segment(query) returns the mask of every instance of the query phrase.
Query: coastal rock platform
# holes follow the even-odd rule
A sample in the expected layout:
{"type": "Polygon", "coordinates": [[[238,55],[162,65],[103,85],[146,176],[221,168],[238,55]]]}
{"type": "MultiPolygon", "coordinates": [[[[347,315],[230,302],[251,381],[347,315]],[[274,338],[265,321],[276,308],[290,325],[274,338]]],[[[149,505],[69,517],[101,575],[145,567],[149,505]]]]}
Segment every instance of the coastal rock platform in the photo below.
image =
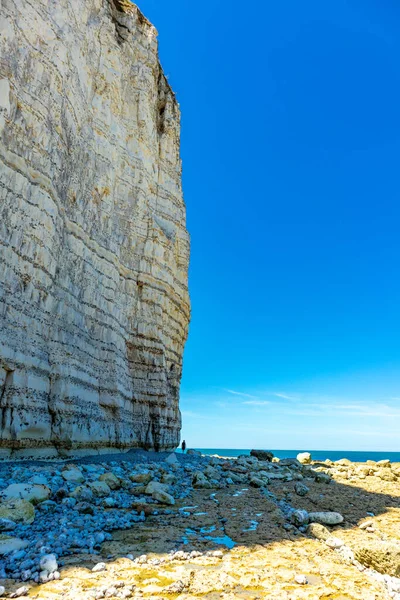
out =
{"type": "Polygon", "coordinates": [[[270,462],[247,456],[236,459],[132,452],[127,454],[90,458],[76,462],[4,463],[0,466],[0,548],[6,548],[0,559],[0,598],[12,597],[46,599],[85,599],[115,598],[192,600],[199,598],[231,600],[235,598],[283,600],[400,600],[400,464],[354,463],[347,461],[302,464],[293,459],[270,462]],[[25,521],[9,497],[18,488],[45,486],[49,491],[48,499],[30,501],[35,515],[25,521]]]}

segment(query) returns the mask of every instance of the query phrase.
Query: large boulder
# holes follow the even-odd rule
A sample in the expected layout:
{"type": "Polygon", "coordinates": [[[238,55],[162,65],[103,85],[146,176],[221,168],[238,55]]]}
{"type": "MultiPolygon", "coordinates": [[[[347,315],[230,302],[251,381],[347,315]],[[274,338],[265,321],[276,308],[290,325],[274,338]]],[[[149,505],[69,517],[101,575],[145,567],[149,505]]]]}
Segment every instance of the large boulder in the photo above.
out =
{"type": "Polygon", "coordinates": [[[302,464],[310,464],[312,461],[312,457],[310,453],[308,452],[302,452],[297,455],[297,460],[302,464]]]}
{"type": "Polygon", "coordinates": [[[37,504],[50,498],[51,491],[48,487],[44,485],[24,483],[19,484],[11,484],[6,489],[1,492],[1,497],[6,500],[19,499],[25,500],[30,502],[33,504],[37,504]]]}
{"type": "Polygon", "coordinates": [[[11,499],[6,501],[0,502],[0,518],[8,519],[16,523],[20,523],[29,524],[33,523],[35,516],[35,510],[31,502],[26,500],[18,499],[11,499]]]}
{"type": "Polygon", "coordinates": [[[250,453],[250,455],[258,459],[259,460],[264,461],[271,462],[274,456],[272,452],[264,450],[260,450],[252,449],[250,453]]]}
{"type": "Polygon", "coordinates": [[[377,471],[376,470],[375,476],[380,478],[382,480],[392,482],[397,481],[397,476],[394,471],[393,472],[391,468],[384,467],[377,471]]]}

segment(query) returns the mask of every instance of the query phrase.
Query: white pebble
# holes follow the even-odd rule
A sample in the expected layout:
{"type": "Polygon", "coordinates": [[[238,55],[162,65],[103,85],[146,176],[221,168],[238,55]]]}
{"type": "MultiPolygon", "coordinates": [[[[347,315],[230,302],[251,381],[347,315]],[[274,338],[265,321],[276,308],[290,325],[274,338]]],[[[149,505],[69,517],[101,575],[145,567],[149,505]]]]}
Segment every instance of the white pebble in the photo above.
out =
{"type": "Polygon", "coordinates": [[[99,562],[101,563],[97,563],[92,569],[92,572],[98,572],[105,571],[106,569],[106,564],[103,562],[99,562]]]}

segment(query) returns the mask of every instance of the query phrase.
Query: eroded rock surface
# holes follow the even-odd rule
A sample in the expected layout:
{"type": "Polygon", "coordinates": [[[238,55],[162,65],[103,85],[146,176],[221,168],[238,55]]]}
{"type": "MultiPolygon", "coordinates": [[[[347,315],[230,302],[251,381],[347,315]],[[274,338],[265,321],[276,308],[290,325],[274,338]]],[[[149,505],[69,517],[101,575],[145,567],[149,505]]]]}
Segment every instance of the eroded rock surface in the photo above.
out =
{"type": "Polygon", "coordinates": [[[178,403],[183,347],[186,339],[189,314],[187,283],[189,244],[181,186],[181,164],[179,152],[180,109],[159,64],[155,29],[132,3],[121,0],[66,0],[62,2],[2,0],[0,19],[0,409],[1,416],[0,451],[4,455],[39,455],[142,446],[170,450],[178,445],[181,421],[178,403]]]}

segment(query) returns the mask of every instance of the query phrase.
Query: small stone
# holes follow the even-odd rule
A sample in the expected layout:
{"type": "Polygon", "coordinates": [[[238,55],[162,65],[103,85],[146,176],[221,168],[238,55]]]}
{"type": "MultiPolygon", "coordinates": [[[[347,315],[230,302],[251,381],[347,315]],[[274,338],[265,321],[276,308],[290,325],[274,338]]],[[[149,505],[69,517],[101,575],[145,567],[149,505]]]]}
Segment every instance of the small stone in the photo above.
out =
{"type": "Polygon", "coordinates": [[[5,587],[0,585],[0,596],[4,596],[6,592],[5,587]]]}
{"type": "Polygon", "coordinates": [[[368,527],[373,527],[374,523],[372,520],[367,520],[359,525],[359,528],[363,530],[366,529],[370,528],[368,527]]]}
{"type": "Polygon", "coordinates": [[[348,546],[344,545],[337,550],[340,555],[344,560],[346,562],[350,564],[354,564],[355,556],[354,557],[354,552],[348,546]]]}
{"type": "Polygon", "coordinates": [[[3,531],[10,531],[14,529],[17,525],[15,522],[9,519],[5,518],[0,518],[0,532],[3,531]]]}
{"type": "Polygon", "coordinates": [[[338,538],[336,537],[330,537],[325,540],[326,545],[332,549],[338,549],[344,546],[344,542],[338,538]]]}
{"type": "Polygon", "coordinates": [[[295,577],[295,582],[300,585],[307,585],[308,583],[307,577],[304,575],[300,574],[296,574],[295,577]]]}
{"type": "Polygon", "coordinates": [[[249,484],[253,487],[260,488],[265,486],[266,485],[263,480],[257,477],[254,476],[250,478],[249,484]]]}
{"type": "Polygon", "coordinates": [[[82,473],[77,467],[72,467],[74,468],[68,468],[64,469],[61,473],[61,475],[65,481],[71,482],[74,483],[82,483],[85,479],[83,474],[82,473]]]}
{"type": "Polygon", "coordinates": [[[201,457],[202,455],[200,451],[193,449],[188,449],[186,452],[187,455],[189,455],[201,457]]]}
{"type": "Polygon", "coordinates": [[[104,481],[97,481],[89,483],[89,486],[95,497],[104,497],[109,496],[110,492],[111,492],[110,488],[106,482],[104,481]]]}
{"type": "Polygon", "coordinates": [[[101,563],[97,563],[92,569],[92,572],[98,572],[105,571],[107,568],[105,563],[103,562],[99,562],[101,563]]]}
{"type": "Polygon", "coordinates": [[[322,483],[329,484],[331,481],[331,477],[328,473],[316,471],[314,477],[315,481],[318,483],[322,483]]]}
{"type": "Polygon", "coordinates": [[[107,508],[112,508],[116,506],[116,500],[112,497],[108,497],[103,499],[103,506],[107,508]]]}
{"type": "Polygon", "coordinates": [[[179,464],[179,462],[175,453],[171,453],[165,460],[165,462],[171,465],[175,464],[179,464]]]}
{"type": "Polygon", "coordinates": [[[309,535],[311,535],[317,539],[322,540],[324,541],[330,537],[330,532],[324,525],[317,523],[312,523],[308,526],[307,531],[309,535]]]}
{"type": "Polygon", "coordinates": [[[296,483],[295,486],[295,490],[296,494],[302,497],[306,496],[308,494],[309,490],[309,488],[305,485],[301,483],[296,483]]]}
{"type": "Polygon", "coordinates": [[[39,574],[39,579],[41,583],[47,583],[50,579],[50,575],[48,571],[46,570],[41,570],[39,574]]]}
{"type": "Polygon", "coordinates": [[[121,483],[118,477],[116,477],[113,473],[109,472],[106,472],[99,477],[99,481],[102,482],[106,483],[111,490],[116,490],[120,488],[121,487],[121,483]]]}
{"type": "Polygon", "coordinates": [[[21,586],[23,587],[18,588],[14,593],[10,594],[10,598],[16,598],[27,595],[29,591],[29,587],[25,586],[21,586]]]}
{"type": "Polygon", "coordinates": [[[271,462],[274,457],[273,453],[269,451],[252,449],[250,453],[250,456],[252,456],[256,458],[261,461],[264,461],[271,462]]]}
{"type": "Polygon", "coordinates": [[[168,486],[157,481],[152,481],[146,486],[145,490],[145,494],[151,495],[155,492],[167,492],[168,488],[168,486]]]}
{"type": "Polygon", "coordinates": [[[87,502],[92,500],[93,496],[93,492],[89,487],[85,486],[78,486],[73,490],[75,491],[71,492],[70,496],[81,502],[87,502]]]}
{"type": "Polygon", "coordinates": [[[152,477],[152,475],[148,472],[146,473],[133,473],[129,475],[130,480],[135,483],[138,483],[147,484],[151,481],[152,477]]]}
{"type": "Polygon", "coordinates": [[[304,453],[299,453],[297,456],[297,460],[302,464],[309,464],[312,462],[312,458],[310,453],[308,452],[302,452],[304,453]]]}
{"type": "Polygon", "coordinates": [[[176,476],[171,473],[164,473],[162,477],[162,483],[169,485],[171,485],[175,484],[176,480],[176,476]]]}
{"type": "Polygon", "coordinates": [[[57,558],[56,558],[55,554],[47,554],[43,556],[42,556],[40,560],[40,569],[43,570],[47,571],[48,573],[52,573],[58,570],[57,558]]]}
{"type": "Polygon", "coordinates": [[[211,483],[201,471],[196,471],[193,475],[193,486],[197,489],[210,489],[214,486],[211,483]]]}
{"type": "Polygon", "coordinates": [[[291,519],[292,521],[296,526],[300,526],[308,524],[309,520],[309,515],[307,511],[299,509],[294,511],[291,515],[291,519]]]}
{"type": "Polygon", "coordinates": [[[152,494],[152,498],[163,504],[174,505],[175,503],[175,499],[171,495],[166,492],[162,490],[155,490],[152,494]]]}
{"type": "Polygon", "coordinates": [[[84,514],[94,514],[94,510],[93,506],[86,502],[79,502],[75,507],[76,510],[84,514]]]}

